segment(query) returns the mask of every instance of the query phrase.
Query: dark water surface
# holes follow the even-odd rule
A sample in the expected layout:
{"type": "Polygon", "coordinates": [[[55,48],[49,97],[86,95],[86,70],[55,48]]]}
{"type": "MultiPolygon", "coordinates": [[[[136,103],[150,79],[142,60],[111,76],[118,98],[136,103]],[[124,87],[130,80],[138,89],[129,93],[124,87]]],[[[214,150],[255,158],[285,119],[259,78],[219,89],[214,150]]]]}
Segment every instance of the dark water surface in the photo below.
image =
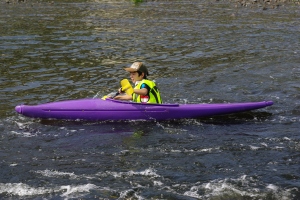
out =
{"type": "Polygon", "coordinates": [[[36,3],[29,2],[20,4],[0,4],[0,68],[1,72],[0,97],[0,199],[7,199],[208,199],[300,199],[300,44],[300,6],[286,5],[277,9],[247,8],[236,8],[233,4],[222,1],[170,1],[148,2],[135,5],[128,1],[100,1],[60,1],[36,3]],[[83,98],[104,95],[117,89],[120,80],[129,76],[121,69],[136,60],[145,61],[150,71],[150,78],[156,81],[162,93],[165,102],[192,103],[243,102],[251,101],[274,100],[274,106],[247,113],[209,118],[158,122],[133,121],[121,122],[95,122],[42,120],[26,118],[14,112],[14,107],[19,104],[35,104],[62,100],[83,98]]]}

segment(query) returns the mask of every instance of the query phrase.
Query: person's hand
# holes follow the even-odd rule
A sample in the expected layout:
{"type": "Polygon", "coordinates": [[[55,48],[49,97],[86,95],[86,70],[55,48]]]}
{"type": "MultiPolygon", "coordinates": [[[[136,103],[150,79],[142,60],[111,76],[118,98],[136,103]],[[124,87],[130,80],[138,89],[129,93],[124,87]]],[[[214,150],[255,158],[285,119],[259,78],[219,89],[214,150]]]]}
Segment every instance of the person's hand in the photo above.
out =
{"type": "Polygon", "coordinates": [[[121,93],[119,94],[123,93],[122,88],[123,87],[119,88],[118,93],[121,93]]]}

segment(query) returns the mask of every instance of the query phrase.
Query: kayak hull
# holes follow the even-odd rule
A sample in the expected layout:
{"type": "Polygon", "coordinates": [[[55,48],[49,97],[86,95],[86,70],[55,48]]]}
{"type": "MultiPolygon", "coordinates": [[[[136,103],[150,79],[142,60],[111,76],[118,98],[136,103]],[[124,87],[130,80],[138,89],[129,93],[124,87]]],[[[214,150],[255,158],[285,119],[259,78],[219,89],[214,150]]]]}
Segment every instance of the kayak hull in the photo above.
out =
{"type": "Polygon", "coordinates": [[[54,102],[37,105],[19,105],[15,107],[16,112],[28,117],[47,119],[60,119],[75,120],[79,119],[84,120],[97,120],[101,121],[108,120],[165,120],[187,118],[196,118],[213,116],[218,115],[222,115],[248,111],[262,108],[273,105],[272,101],[253,102],[245,103],[231,103],[209,104],[148,104],[128,102],[120,101],[109,99],[104,100],[100,99],[80,99],[76,100],[73,100],[54,102]]]}

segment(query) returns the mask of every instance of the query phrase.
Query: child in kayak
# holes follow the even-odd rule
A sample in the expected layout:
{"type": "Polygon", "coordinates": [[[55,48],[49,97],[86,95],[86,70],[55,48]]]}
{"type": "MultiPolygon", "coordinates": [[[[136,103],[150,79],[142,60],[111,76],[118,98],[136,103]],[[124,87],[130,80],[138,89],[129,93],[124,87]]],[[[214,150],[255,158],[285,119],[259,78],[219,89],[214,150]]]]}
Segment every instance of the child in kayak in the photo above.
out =
{"type": "MultiPolygon", "coordinates": [[[[154,82],[147,79],[147,77],[149,74],[147,69],[145,65],[141,62],[135,62],[130,66],[132,67],[124,68],[124,69],[129,72],[130,72],[130,77],[135,86],[133,90],[133,94],[131,95],[125,94],[114,97],[114,99],[121,100],[132,100],[133,102],[144,103],[157,103],[161,105],[162,101],[159,90],[154,82]]],[[[122,88],[120,88],[118,92],[123,93],[122,88]]]]}

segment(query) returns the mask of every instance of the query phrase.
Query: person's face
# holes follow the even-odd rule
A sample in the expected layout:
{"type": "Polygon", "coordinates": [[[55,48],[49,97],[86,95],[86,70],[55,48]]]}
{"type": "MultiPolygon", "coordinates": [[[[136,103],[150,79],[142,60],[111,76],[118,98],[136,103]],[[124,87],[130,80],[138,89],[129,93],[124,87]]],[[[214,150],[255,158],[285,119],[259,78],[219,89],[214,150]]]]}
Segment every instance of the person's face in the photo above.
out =
{"type": "Polygon", "coordinates": [[[139,76],[138,72],[130,72],[130,77],[133,83],[135,83],[137,81],[141,81],[143,78],[144,73],[143,73],[139,76]]]}

